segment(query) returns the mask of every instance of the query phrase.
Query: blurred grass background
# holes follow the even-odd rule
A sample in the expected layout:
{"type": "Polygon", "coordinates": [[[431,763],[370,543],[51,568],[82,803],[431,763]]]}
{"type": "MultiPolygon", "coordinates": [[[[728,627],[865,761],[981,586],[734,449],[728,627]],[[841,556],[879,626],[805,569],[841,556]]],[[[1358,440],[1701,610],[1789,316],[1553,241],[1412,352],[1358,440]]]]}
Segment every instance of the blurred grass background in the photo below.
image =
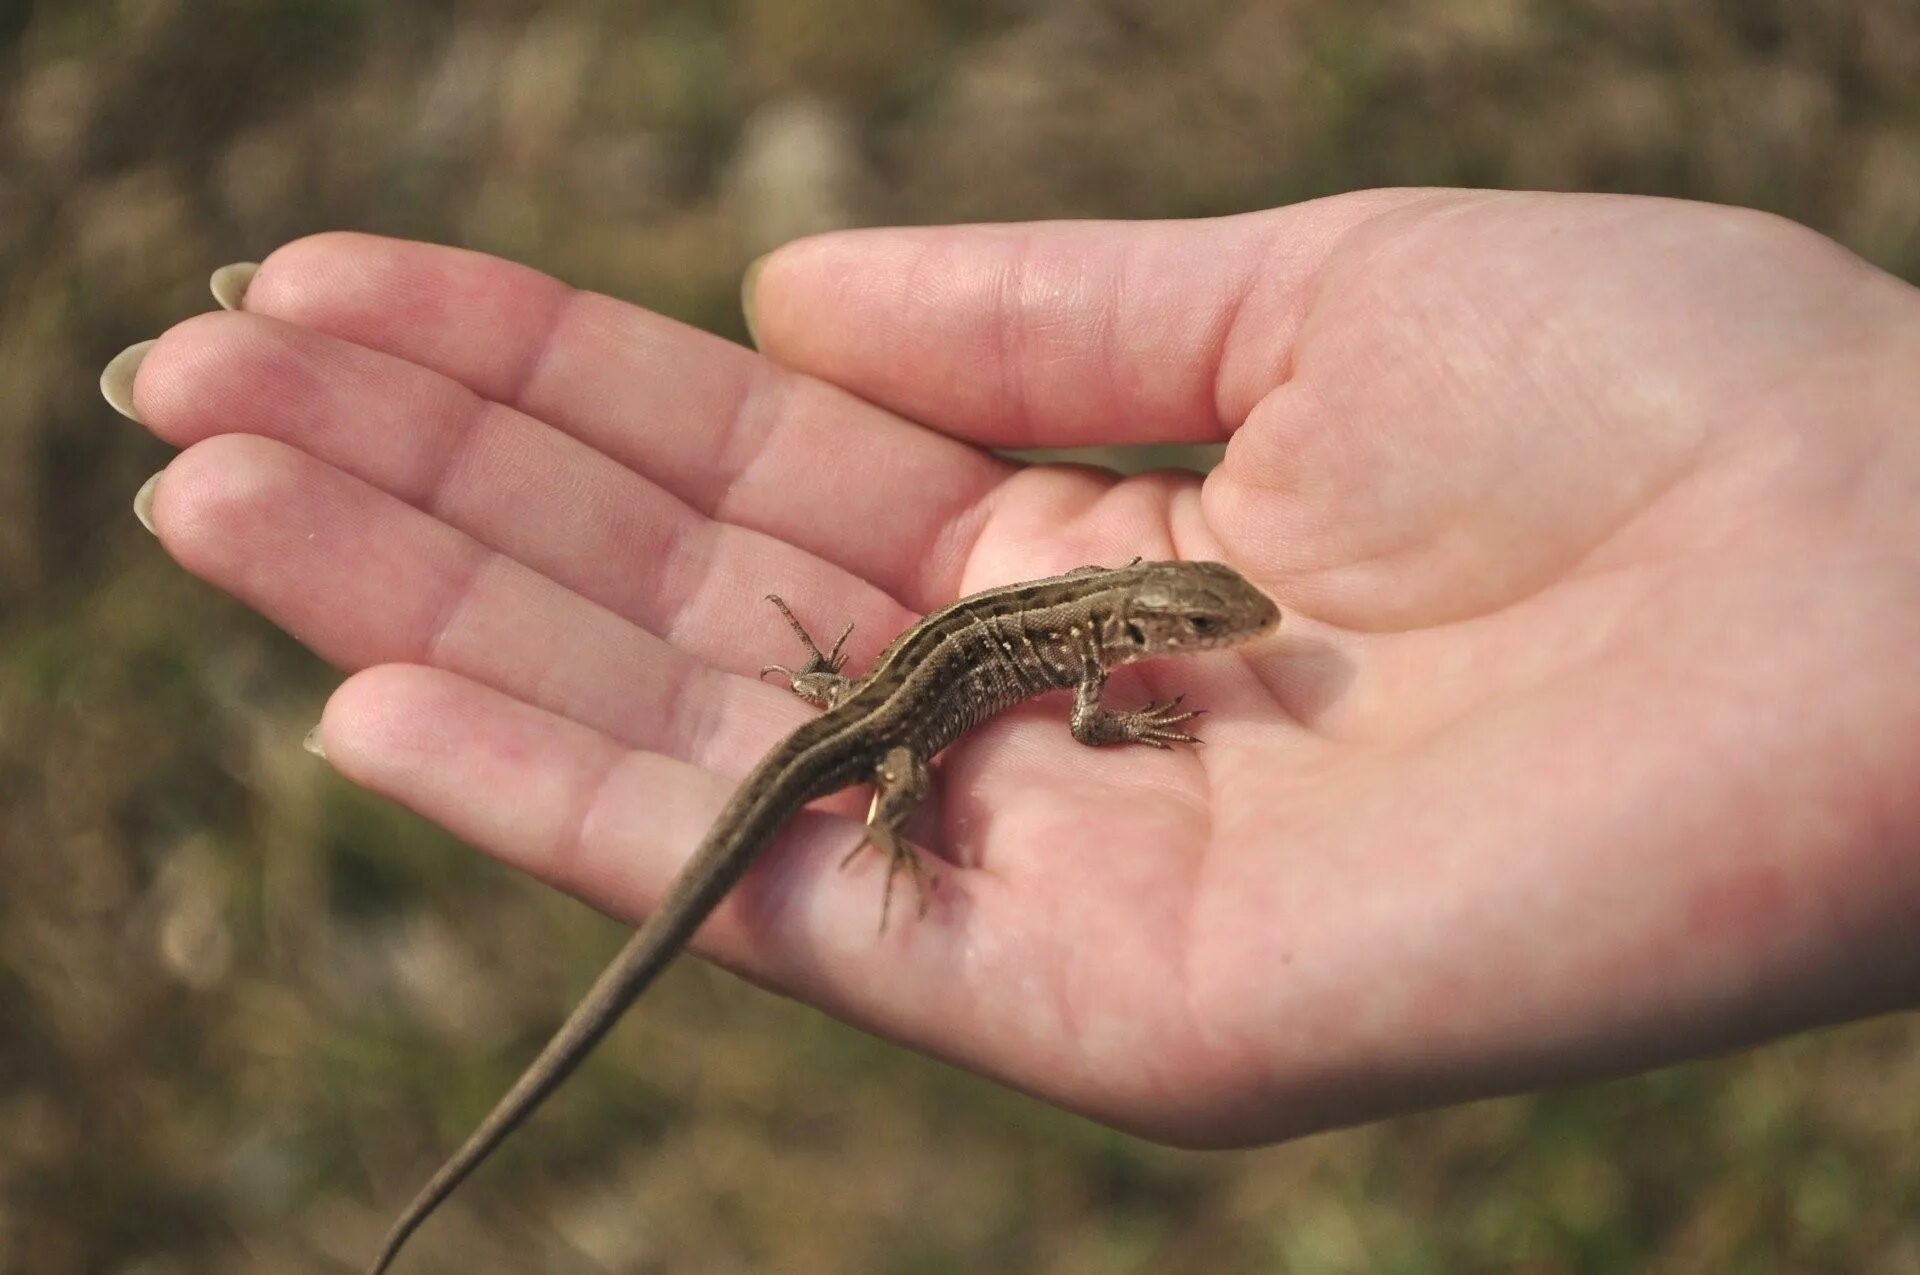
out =
{"type": "MultiPolygon", "coordinates": [[[[1352,5],[1335,0],[897,0],[581,0],[539,5],[518,0],[138,0],[0,4],[0,1249],[0,1271],[36,1274],[337,1271],[362,1261],[398,1204],[484,1111],[618,942],[619,931],[352,789],[297,747],[335,678],[291,641],[174,568],[128,513],[130,495],[167,454],[99,401],[94,379],[112,353],[207,305],[206,273],[317,228],[352,227],[479,247],[738,338],[737,276],[751,256],[798,233],[857,223],[1220,214],[1380,183],[1450,183],[1659,193],[1761,206],[1807,222],[1909,280],[1920,279],[1920,6],[1903,0],[1455,0],[1352,5]]],[[[688,962],[555,1104],[437,1219],[409,1254],[408,1271],[1006,1272],[1920,1272],[1920,1021],[1909,1014],[1630,1081],[1474,1106],[1245,1154],[1178,1154],[1103,1131],[872,1041],[688,962]]]]}

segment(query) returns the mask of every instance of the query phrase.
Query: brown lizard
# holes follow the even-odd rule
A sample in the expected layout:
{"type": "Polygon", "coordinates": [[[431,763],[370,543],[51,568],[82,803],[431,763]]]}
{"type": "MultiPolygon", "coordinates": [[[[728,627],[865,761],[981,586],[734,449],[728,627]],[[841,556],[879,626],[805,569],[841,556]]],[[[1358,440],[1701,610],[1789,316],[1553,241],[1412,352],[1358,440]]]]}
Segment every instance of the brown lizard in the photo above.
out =
{"type": "Polygon", "coordinates": [[[864,834],[854,851],[870,843],[890,856],[886,894],[903,865],[920,884],[918,860],[900,838],[901,827],[928,787],[930,759],[974,726],[1016,704],[1052,690],[1074,690],[1070,732],[1084,745],[1139,742],[1162,748],[1198,741],[1177,728],[1198,710],[1180,711],[1180,699],[1131,711],[1107,708],[1101,698],[1111,669],[1159,655],[1224,647],[1268,633],[1280,620],[1276,606],[1232,569],[1216,563],[1136,562],[1120,569],[1089,567],[1046,579],[986,590],[931,614],[893,640],[863,679],[842,675],[847,629],[827,652],[821,652],[783,602],[772,597],[810,655],[800,670],[772,666],[801,698],[827,711],[789,734],[750,772],[660,904],[598,979],[547,1046],[398,1218],[370,1270],[382,1275],[413,1231],[579,1064],[628,1007],[679,952],[782,825],[812,800],[860,783],[876,786],[864,834]]]}

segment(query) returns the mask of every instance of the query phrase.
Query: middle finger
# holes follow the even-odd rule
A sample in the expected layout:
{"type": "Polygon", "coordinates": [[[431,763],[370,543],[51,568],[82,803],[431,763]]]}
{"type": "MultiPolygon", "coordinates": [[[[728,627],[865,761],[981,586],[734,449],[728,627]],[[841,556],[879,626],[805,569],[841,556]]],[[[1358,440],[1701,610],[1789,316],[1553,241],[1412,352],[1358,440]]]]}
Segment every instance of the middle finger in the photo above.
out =
{"type": "Polygon", "coordinates": [[[184,448],[219,434],[244,433],[277,439],[396,497],[596,604],[724,668],[745,671],[766,661],[739,649],[739,622],[726,600],[772,590],[818,603],[833,623],[856,623],[855,659],[879,646],[914,617],[886,595],[814,555],[765,533],[708,518],[616,460],[524,413],[483,399],[435,371],[307,329],[256,315],[217,313],[189,319],[164,335],[142,363],[135,389],[140,419],[159,436],[184,448]]]}

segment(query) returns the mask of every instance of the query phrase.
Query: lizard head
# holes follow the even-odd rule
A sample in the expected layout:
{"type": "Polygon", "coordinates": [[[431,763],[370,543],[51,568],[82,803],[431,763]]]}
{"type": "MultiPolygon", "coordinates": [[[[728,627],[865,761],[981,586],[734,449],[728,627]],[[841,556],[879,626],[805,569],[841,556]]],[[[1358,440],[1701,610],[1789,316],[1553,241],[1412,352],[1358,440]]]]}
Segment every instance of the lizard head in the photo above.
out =
{"type": "Polygon", "coordinates": [[[1247,641],[1267,633],[1279,623],[1280,613],[1274,603],[1230,567],[1212,562],[1143,563],[1119,573],[1129,577],[1127,586],[1117,591],[1119,601],[1104,627],[1104,647],[1117,665],[1164,654],[1218,648],[1247,641]]]}

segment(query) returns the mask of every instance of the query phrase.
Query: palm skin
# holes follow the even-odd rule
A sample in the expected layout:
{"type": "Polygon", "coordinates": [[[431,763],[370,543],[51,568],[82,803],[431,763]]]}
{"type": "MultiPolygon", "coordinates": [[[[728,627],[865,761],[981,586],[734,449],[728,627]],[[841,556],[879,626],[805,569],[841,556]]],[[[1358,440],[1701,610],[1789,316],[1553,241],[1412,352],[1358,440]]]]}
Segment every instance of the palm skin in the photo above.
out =
{"type": "Polygon", "coordinates": [[[1647,1065],[1920,1000],[1920,430],[1920,308],[1915,293],[1806,231],[1750,213],[1652,200],[1384,190],[1214,222],[853,232],[794,243],[765,261],[753,294],[760,355],[489,258],[351,235],[301,240],[268,258],[240,313],[200,316],[168,332],[140,366],[134,405],[151,430],[184,448],[153,491],[152,519],[169,552],[354,673],[327,706],[329,760],[493,853],[629,921],[644,916],[751,761],[810,710],[754,673],[796,655],[764,592],[781,592],[818,637],[853,619],[850,673],[918,614],[980,587],[1138,555],[1232,562],[1280,602],[1281,635],[1245,649],[1120,673],[1110,695],[1123,707],[1180,694],[1208,709],[1194,750],[1084,749],[1069,739],[1060,701],[1015,709],[947,751],[915,836],[944,859],[929,913],[873,934],[882,862],[838,874],[863,797],[799,820],[701,934],[704,954],[850,1020],[1122,1127],[1185,1144],[1256,1142],[1462,1097],[1647,1065]],[[1006,465],[980,448],[1228,439],[1227,459],[1206,479],[1006,465]]]}

